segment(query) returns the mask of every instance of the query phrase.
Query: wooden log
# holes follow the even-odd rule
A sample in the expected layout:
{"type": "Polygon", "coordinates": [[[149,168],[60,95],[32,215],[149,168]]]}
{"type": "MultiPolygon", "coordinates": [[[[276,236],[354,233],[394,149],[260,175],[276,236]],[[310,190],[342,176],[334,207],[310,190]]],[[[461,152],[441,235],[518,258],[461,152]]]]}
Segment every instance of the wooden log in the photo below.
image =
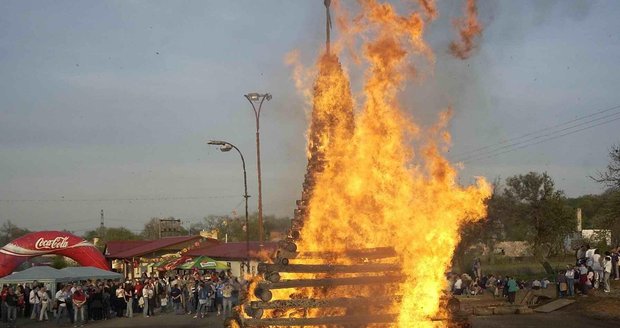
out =
{"type": "Polygon", "coordinates": [[[391,323],[395,322],[397,318],[397,314],[377,314],[375,315],[362,315],[340,316],[333,316],[310,318],[280,318],[258,319],[247,319],[243,320],[243,327],[249,327],[274,326],[308,326],[331,325],[351,325],[360,326],[371,323],[391,323]]]}
{"type": "Polygon", "coordinates": [[[302,252],[296,254],[298,255],[294,258],[304,259],[311,258],[337,258],[341,257],[356,258],[375,259],[396,257],[397,253],[392,247],[377,247],[379,248],[362,249],[358,249],[346,250],[342,252],[302,252]]]}
{"type": "Polygon", "coordinates": [[[402,296],[375,296],[373,297],[336,298],[330,299],[302,299],[280,300],[276,300],[269,302],[252,301],[248,306],[252,309],[273,309],[296,308],[313,308],[336,307],[357,307],[371,304],[382,304],[386,305],[396,302],[400,302],[402,296]]]}
{"type": "Polygon", "coordinates": [[[278,272],[301,273],[355,273],[378,272],[384,272],[401,271],[401,266],[394,264],[368,263],[369,264],[353,265],[320,265],[292,264],[286,265],[268,264],[264,264],[258,267],[263,272],[278,272]]]}
{"type": "Polygon", "coordinates": [[[369,276],[359,277],[337,278],[309,279],[287,280],[274,283],[269,283],[263,282],[259,283],[259,288],[268,290],[273,289],[299,288],[302,287],[327,287],[347,285],[358,285],[383,284],[401,282],[406,279],[402,276],[393,276],[369,276]]]}

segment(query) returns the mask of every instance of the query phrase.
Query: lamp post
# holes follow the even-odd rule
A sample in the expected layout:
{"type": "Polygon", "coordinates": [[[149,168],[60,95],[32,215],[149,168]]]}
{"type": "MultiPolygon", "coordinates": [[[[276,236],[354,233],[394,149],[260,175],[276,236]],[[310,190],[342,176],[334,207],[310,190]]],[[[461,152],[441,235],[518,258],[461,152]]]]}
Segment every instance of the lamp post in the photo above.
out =
{"type": "Polygon", "coordinates": [[[256,129],[256,137],[257,159],[258,190],[258,210],[259,242],[259,246],[262,247],[263,245],[263,222],[262,199],[262,184],[261,175],[260,152],[260,132],[259,134],[260,126],[260,115],[263,102],[266,100],[268,101],[272,99],[272,95],[268,93],[263,94],[255,93],[251,93],[244,95],[249,102],[252,106],[255,115],[256,129]],[[257,109],[256,104],[259,104],[257,109]]]}
{"type": "Polygon", "coordinates": [[[242,162],[243,173],[244,185],[244,193],[243,197],[245,198],[245,214],[246,236],[246,269],[249,274],[250,260],[250,255],[249,232],[249,225],[248,204],[248,200],[249,196],[247,190],[247,177],[244,157],[240,150],[235,146],[229,142],[217,140],[211,140],[207,142],[210,145],[220,146],[220,151],[225,152],[235,149],[239,154],[241,158],[242,162]]]}

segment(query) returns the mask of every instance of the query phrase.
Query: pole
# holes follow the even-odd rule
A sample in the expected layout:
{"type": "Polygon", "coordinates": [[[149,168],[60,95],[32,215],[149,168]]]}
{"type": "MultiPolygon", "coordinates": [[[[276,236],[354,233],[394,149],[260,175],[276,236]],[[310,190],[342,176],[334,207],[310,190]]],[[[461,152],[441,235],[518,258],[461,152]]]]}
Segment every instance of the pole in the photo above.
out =
{"type": "Polygon", "coordinates": [[[242,161],[243,174],[244,186],[244,193],[243,197],[245,198],[245,213],[246,235],[246,267],[249,274],[250,270],[249,271],[250,264],[250,254],[249,231],[249,224],[248,201],[249,196],[247,189],[247,174],[244,156],[240,150],[234,145],[228,142],[222,141],[212,141],[214,140],[208,142],[208,144],[213,145],[217,145],[222,146],[221,151],[229,151],[232,147],[238,152],[242,161]]]}
{"type": "Polygon", "coordinates": [[[101,209],[100,214],[100,236],[99,236],[102,241],[104,236],[105,235],[104,226],[104,211],[105,210],[101,209]]]}
{"type": "Polygon", "coordinates": [[[262,195],[262,184],[261,173],[260,150],[260,115],[263,103],[267,98],[268,100],[272,97],[268,94],[264,94],[260,96],[261,100],[257,109],[252,100],[248,95],[245,95],[246,98],[250,103],[255,114],[256,134],[257,161],[258,190],[258,222],[259,242],[259,246],[262,247],[263,245],[264,234],[263,225],[263,218],[262,195]]]}
{"type": "Polygon", "coordinates": [[[329,7],[330,7],[331,0],[324,0],[324,4],[326,8],[326,52],[329,56],[330,52],[330,36],[331,22],[330,11],[329,7]]]}
{"type": "Polygon", "coordinates": [[[245,161],[243,156],[240,150],[235,146],[229,143],[231,147],[232,147],[238,152],[241,158],[242,162],[243,173],[244,183],[244,188],[245,208],[245,213],[246,235],[246,269],[249,274],[250,260],[250,254],[249,231],[249,224],[248,201],[249,196],[247,189],[247,175],[245,161]]]}

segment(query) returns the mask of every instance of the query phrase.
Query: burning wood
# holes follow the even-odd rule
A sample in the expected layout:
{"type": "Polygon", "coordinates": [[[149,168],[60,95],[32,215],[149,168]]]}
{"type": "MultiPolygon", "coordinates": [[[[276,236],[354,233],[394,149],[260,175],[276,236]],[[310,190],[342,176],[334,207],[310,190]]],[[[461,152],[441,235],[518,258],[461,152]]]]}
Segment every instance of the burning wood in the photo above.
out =
{"type": "Polygon", "coordinates": [[[297,202],[288,238],[279,244],[279,249],[272,263],[258,265],[265,280],[253,282],[251,296],[256,298],[245,304],[244,311],[250,318],[241,317],[236,320],[243,327],[288,326],[338,326],[363,327],[373,324],[403,327],[437,327],[436,320],[454,320],[455,303],[441,299],[451,255],[459,240],[459,227],[464,222],[477,220],[485,215],[484,199],[490,195],[490,186],[481,178],[476,186],[463,187],[458,183],[457,172],[443,156],[449,145],[450,137],[446,129],[450,116],[448,112],[441,113],[438,123],[432,129],[422,130],[399,105],[399,95],[420,55],[432,66],[435,56],[424,40],[425,25],[438,15],[433,1],[420,1],[428,20],[419,11],[400,15],[393,6],[377,1],[360,1],[360,13],[352,20],[338,19],[348,38],[360,33],[363,47],[359,53],[365,67],[362,104],[355,109],[348,76],[342,68],[335,49],[321,56],[317,64],[318,74],[314,84],[310,127],[308,131],[308,160],[301,198],[297,202]],[[440,313],[450,313],[445,319],[435,318],[440,313]],[[420,149],[412,149],[412,145],[422,145],[420,149]],[[425,270],[418,270],[422,262],[425,270]]]}
{"type": "Polygon", "coordinates": [[[276,272],[305,273],[369,273],[373,272],[380,273],[391,272],[395,271],[398,272],[402,269],[399,265],[393,264],[369,263],[370,264],[352,265],[333,265],[329,264],[325,265],[299,264],[280,265],[276,264],[262,264],[258,266],[259,273],[276,272]]]}
{"type": "Polygon", "coordinates": [[[338,278],[308,279],[287,280],[274,283],[259,283],[259,287],[257,289],[267,290],[292,288],[311,287],[329,287],[345,285],[366,285],[379,284],[384,285],[390,283],[394,283],[403,282],[403,276],[387,276],[383,275],[381,276],[364,276],[360,277],[338,278]]]}

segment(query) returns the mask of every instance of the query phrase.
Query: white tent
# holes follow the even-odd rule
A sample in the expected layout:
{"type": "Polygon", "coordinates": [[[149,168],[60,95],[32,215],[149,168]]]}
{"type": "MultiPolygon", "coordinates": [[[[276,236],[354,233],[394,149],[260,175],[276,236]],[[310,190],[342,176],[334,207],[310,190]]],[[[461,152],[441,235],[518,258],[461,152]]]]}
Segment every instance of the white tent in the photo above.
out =
{"type": "Polygon", "coordinates": [[[31,283],[36,281],[45,285],[53,296],[55,293],[57,283],[69,282],[74,280],[59,270],[46,266],[35,266],[19,272],[0,278],[0,284],[14,284],[31,283]]]}
{"type": "Polygon", "coordinates": [[[68,267],[61,270],[46,266],[35,266],[19,272],[0,278],[0,284],[12,284],[31,283],[35,281],[42,283],[46,286],[53,296],[56,291],[56,284],[62,283],[94,279],[110,279],[114,280],[122,278],[122,274],[93,267],[68,267]]]}
{"type": "Polygon", "coordinates": [[[123,275],[119,273],[105,270],[94,267],[67,267],[60,270],[59,271],[63,274],[72,278],[73,281],[83,280],[98,279],[109,280],[107,279],[113,280],[122,279],[123,275]]]}

